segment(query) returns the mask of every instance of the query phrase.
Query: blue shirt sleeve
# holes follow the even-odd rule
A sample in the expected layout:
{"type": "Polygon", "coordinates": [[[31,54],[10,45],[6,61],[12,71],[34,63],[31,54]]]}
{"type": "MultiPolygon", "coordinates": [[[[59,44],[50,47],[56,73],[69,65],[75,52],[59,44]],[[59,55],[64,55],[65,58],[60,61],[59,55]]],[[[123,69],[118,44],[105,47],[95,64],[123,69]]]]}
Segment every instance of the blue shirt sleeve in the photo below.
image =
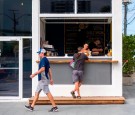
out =
{"type": "Polygon", "coordinates": [[[46,60],[42,59],[40,64],[40,68],[45,67],[45,61],[46,60]]]}

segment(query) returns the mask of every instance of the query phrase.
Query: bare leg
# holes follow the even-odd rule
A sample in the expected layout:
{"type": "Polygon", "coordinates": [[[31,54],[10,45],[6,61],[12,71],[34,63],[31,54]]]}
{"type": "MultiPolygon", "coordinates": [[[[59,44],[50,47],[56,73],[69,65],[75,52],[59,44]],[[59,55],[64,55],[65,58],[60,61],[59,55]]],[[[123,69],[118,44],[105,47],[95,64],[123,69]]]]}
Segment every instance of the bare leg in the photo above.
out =
{"type": "Polygon", "coordinates": [[[39,97],[39,93],[36,92],[34,98],[33,103],[32,101],[31,107],[34,107],[39,97]]]}
{"type": "Polygon", "coordinates": [[[81,81],[80,83],[79,81],[79,88],[82,84],[81,81]]]}
{"type": "Polygon", "coordinates": [[[79,90],[80,84],[78,80],[76,83],[75,81],[75,87],[74,91],[77,91],[78,96],[80,96],[80,88],[79,90]]]}
{"type": "Polygon", "coordinates": [[[56,105],[54,101],[54,99],[51,93],[50,92],[46,94],[50,101],[53,107],[56,107],[56,105]]]}

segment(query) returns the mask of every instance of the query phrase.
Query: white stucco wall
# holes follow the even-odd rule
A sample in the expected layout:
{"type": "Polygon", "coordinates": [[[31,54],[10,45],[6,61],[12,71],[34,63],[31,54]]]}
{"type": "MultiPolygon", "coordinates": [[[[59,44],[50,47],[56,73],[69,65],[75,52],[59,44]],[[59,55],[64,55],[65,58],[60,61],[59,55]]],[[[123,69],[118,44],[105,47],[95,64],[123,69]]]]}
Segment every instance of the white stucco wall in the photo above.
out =
{"type": "MultiPolygon", "coordinates": [[[[122,96],[122,0],[112,0],[112,14],[88,14],[82,15],[84,14],[79,15],[75,14],[58,15],[46,14],[40,14],[39,16],[39,0],[32,0],[32,41],[33,39],[32,44],[32,70],[33,72],[37,71],[38,67],[38,64],[35,62],[38,58],[38,54],[37,56],[36,52],[39,48],[40,38],[40,32],[39,21],[40,23],[39,17],[81,17],[112,17],[112,60],[118,60],[118,63],[116,63],[112,64],[112,85],[83,85],[81,88],[81,92],[82,96],[122,96]]],[[[71,85],[54,85],[49,87],[53,95],[56,96],[70,96],[70,92],[73,88],[75,86],[71,85]]],[[[37,84],[37,78],[34,78],[32,82],[32,95],[34,95],[37,84]]],[[[42,96],[45,94],[41,93],[41,97],[42,96]]]]}

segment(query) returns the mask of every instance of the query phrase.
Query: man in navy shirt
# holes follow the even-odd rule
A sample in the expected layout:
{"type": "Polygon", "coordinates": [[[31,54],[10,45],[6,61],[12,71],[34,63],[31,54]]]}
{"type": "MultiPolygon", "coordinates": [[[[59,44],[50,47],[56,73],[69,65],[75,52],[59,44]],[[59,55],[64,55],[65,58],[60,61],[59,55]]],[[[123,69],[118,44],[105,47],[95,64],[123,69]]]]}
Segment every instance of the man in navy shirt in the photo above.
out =
{"type": "Polygon", "coordinates": [[[50,64],[47,58],[45,57],[46,51],[45,49],[39,49],[41,50],[36,53],[38,53],[40,58],[41,58],[41,60],[39,64],[39,68],[38,71],[33,74],[30,75],[30,78],[32,78],[36,76],[37,74],[38,76],[38,85],[36,90],[34,99],[31,105],[27,106],[25,104],[25,106],[28,110],[33,111],[34,109],[35,104],[39,97],[40,92],[43,90],[44,93],[46,94],[50,101],[52,105],[51,111],[50,109],[49,112],[57,112],[58,110],[58,109],[55,103],[52,95],[49,89],[49,81],[52,86],[53,84],[52,73],[51,71],[50,64]]]}

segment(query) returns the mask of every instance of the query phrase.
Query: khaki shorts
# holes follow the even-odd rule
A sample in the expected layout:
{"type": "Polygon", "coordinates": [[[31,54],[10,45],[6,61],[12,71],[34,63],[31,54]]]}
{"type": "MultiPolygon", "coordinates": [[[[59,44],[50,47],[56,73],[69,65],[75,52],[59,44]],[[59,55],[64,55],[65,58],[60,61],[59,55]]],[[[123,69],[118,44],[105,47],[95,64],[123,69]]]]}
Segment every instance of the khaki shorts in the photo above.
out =
{"type": "Polygon", "coordinates": [[[49,80],[40,80],[38,83],[38,85],[36,91],[38,93],[39,93],[43,90],[44,93],[46,94],[50,92],[48,84],[49,84],[49,80]]]}

